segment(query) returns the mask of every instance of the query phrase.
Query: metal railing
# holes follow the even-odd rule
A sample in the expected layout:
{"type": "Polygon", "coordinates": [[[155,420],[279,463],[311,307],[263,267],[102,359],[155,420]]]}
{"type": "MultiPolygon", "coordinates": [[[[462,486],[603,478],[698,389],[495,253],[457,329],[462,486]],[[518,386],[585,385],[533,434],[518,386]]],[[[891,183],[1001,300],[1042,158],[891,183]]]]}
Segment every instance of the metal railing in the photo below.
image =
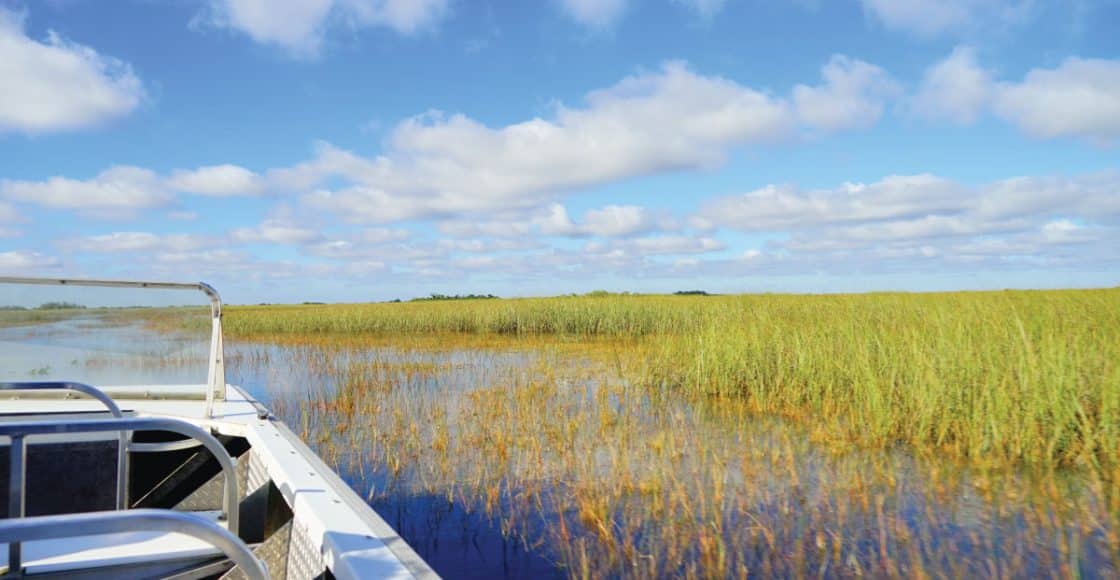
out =
{"type": "MultiPolygon", "coordinates": [[[[224,489],[222,517],[228,521],[229,530],[236,536],[239,530],[238,500],[239,496],[236,470],[232,459],[220,442],[213,435],[197,426],[182,419],[154,418],[125,418],[60,421],[24,421],[0,422],[0,437],[7,437],[11,440],[9,479],[9,519],[23,518],[26,513],[26,466],[27,444],[26,437],[38,435],[107,432],[129,432],[141,430],[153,430],[174,432],[197,440],[210,451],[220,465],[224,473],[224,489]]],[[[9,546],[9,562],[12,569],[18,569],[18,564],[21,560],[21,545],[13,541],[9,546]]]]}
{"type": "MultiPolygon", "coordinates": [[[[43,516],[13,520],[0,521],[0,542],[18,546],[21,542],[138,531],[155,531],[185,534],[207,542],[220,550],[252,580],[267,580],[269,576],[266,565],[254,555],[248,546],[233,532],[193,514],[168,510],[140,509],[120,512],[98,512],[70,515],[43,516]]],[[[9,558],[9,574],[20,576],[22,567],[20,560],[13,561],[9,558]]]]}
{"type": "MultiPolygon", "coordinates": [[[[123,418],[123,414],[117,404],[101,390],[86,384],[71,382],[5,382],[0,384],[0,391],[63,390],[78,392],[95,399],[101,402],[115,418],[123,418]]],[[[129,443],[129,431],[120,431],[118,442],[118,460],[117,473],[116,508],[122,510],[128,508],[128,495],[129,461],[128,457],[129,443]]]]}
{"type": "Polygon", "coordinates": [[[213,405],[215,397],[224,400],[226,393],[224,365],[224,343],[221,323],[222,311],[222,303],[219,293],[211,286],[203,282],[193,283],[179,283],[81,279],[66,279],[0,276],[0,284],[51,285],[94,287],[103,287],[201,291],[210,299],[212,323],[206,398],[206,417],[213,417],[213,405]]]}
{"type": "MultiPolygon", "coordinates": [[[[120,510],[127,509],[129,501],[128,484],[131,463],[129,452],[151,453],[156,452],[168,452],[195,448],[201,445],[200,441],[190,438],[178,441],[142,443],[131,441],[130,432],[121,430],[118,441],[118,478],[116,496],[116,508],[120,510]]],[[[63,390],[81,393],[97,400],[103,404],[114,418],[125,418],[115,401],[100,389],[86,384],[67,381],[48,381],[46,382],[0,382],[0,391],[30,391],[63,390]]]]}

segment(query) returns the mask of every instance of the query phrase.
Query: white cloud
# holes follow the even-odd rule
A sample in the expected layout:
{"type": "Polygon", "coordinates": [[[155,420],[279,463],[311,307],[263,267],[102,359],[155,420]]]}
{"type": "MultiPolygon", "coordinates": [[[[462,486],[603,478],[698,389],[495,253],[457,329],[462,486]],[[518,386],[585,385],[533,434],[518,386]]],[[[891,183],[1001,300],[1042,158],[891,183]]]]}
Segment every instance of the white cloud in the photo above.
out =
{"type": "Polygon", "coordinates": [[[212,25],[237,30],[244,33],[256,42],[279,46],[298,56],[312,57],[319,54],[327,29],[344,25],[350,28],[377,27],[388,28],[402,34],[412,34],[422,29],[432,26],[444,16],[448,8],[448,0],[211,0],[209,20],[212,25]]]}
{"type": "Polygon", "coordinates": [[[615,250],[623,250],[629,253],[642,256],[659,255],[697,254],[720,251],[726,249],[726,244],[716,239],[709,237],[694,237],[678,235],[662,235],[636,238],[616,241],[607,246],[615,250]]]}
{"type": "Polygon", "coordinates": [[[477,212],[537,208],[570,191],[626,178],[674,170],[711,168],[720,165],[736,146],[766,144],[792,137],[802,121],[805,128],[833,130],[867,125],[876,121],[895,86],[879,67],[837,55],[822,70],[826,82],[818,87],[799,86],[795,91],[796,109],[788,101],[722,78],[698,75],[679,62],[666,63],[660,70],[627,77],[609,88],[588,93],[584,108],[556,107],[553,119],[538,118],[494,129],[463,115],[426,114],[402,122],[391,132],[383,155],[370,159],[321,143],[313,159],[290,168],[270,171],[266,177],[271,185],[299,190],[310,188],[336,177],[351,183],[334,190],[322,188],[303,197],[310,206],[337,212],[349,221],[379,223],[477,212]]]}
{"type": "Polygon", "coordinates": [[[881,117],[885,101],[897,94],[899,89],[884,70],[874,65],[841,55],[835,55],[822,69],[824,84],[817,86],[796,85],[793,90],[793,102],[798,116],[806,127],[831,131],[872,126],[881,117]]]}
{"type": "Polygon", "coordinates": [[[991,74],[977,63],[975,52],[972,48],[961,46],[954,49],[950,56],[929,68],[925,73],[919,91],[909,102],[909,108],[916,115],[929,119],[943,119],[962,124],[970,124],[976,121],[981,112],[989,106],[994,87],[991,74]]]}
{"type": "Polygon", "coordinates": [[[776,231],[785,229],[876,220],[919,217],[933,211],[946,211],[961,207],[961,198],[967,195],[967,190],[948,180],[929,175],[891,176],[873,184],[847,183],[830,190],[803,190],[791,185],[771,185],[745,194],[711,199],[702,205],[698,216],[710,223],[747,231],[776,231]]]}
{"type": "Polygon", "coordinates": [[[1079,243],[1090,242],[1098,238],[1098,233],[1091,230],[1091,229],[1067,219],[1059,219],[1045,223],[1041,229],[1041,236],[1047,243],[1054,244],[1075,244],[1079,243]]]}
{"type": "Polygon", "coordinates": [[[22,231],[14,228],[8,227],[8,224],[18,223],[26,221],[24,218],[13,205],[0,201],[0,239],[16,238],[22,236],[22,231]]]}
{"type": "Polygon", "coordinates": [[[370,244],[378,244],[395,241],[402,241],[410,237],[408,230],[388,228],[365,228],[360,231],[357,236],[357,240],[363,243],[370,244]]]}
{"type": "Polygon", "coordinates": [[[714,225],[744,231],[781,231],[771,242],[772,247],[787,253],[790,259],[832,270],[840,264],[872,269],[913,267],[929,260],[940,261],[940,266],[967,263],[977,267],[1006,266],[1018,260],[1038,266],[1075,263],[1096,268],[1116,261],[1110,250],[1120,239],[1120,172],[1108,171],[1075,177],[1025,177],[1005,179],[982,186],[968,186],[927,175],[890,177],[873,184],[846,184],[830,190],[805,191],[791,186],[771,186],[743,195],[715,199],[702,207],[700,216],[714,225]]]}
{"type": "Polygon", "coordinates": [[[38,252],[26,250],[15,250],[13,251],[0,252],[0,272],[12,274],[21,274],[49,269],[54,269],[60,266],[61,262],[55,257],[44,255],[38,252]]]}
{"type": "Polygon", "coordinates": [[[13,205],[0,201],[0,223],[11,223],[21,221],[23,218],[13,205]]]}
{"type": "MultiPolygon", "coordinates": [[[[469,238],[477,236],[498,237],[520,237],[529,235],[535,224],[533,218],[526,217],[522,212],[514,215],[496,216],[492,219],[478,220],[450,219],[438,222],[437,227],[441,233],[458,238],[469,238]]],[[[551,216],[554,212],[551,205],[543,218],[551,216]]],[[[559,206],[563,212],[563,219],[570,221],[563,206],[559,206]]]]}
{"type": "Polygon", "coordinates": [[[1112,60],[1070,58],[1054,69],[1035,69],[1029,72],[1021,83],[1000,84],[995,104],[995,112],[1030,135],[1043,138],[1080,137],[1107,142],[1120,138],[1120,61],[1112,60]]]}
{"type": "Polygon", "coordinates": [[[168,186],[177,191],[207,196],[221,197],[243,195],[254,195],[263,192],[263,183],[260,177],[251,171],[235,165],[225,164],[221,165],[201,167],[195,170],[176,170],[167,179],[168,186]]]}
{"type": "Polygon", "coordinates": [[[259,226],[251,228],[237,228],[230,233],[231,239],[239,243],[257,243],[261,242],[293,245],[310,243],[322,239],[322,234],[315,229],[299,226],[286,220],[266,219],[259,226]]]}
{"type": "Polygon", "coordinates": [[[540,243],[531,239],[499,239],[495,240],[477,239],[443,239],[438,242],[439,246],[451,251],[474,253],[487,253],[524,250],[545,247],[540,243]]]}
{"type": "Polygon", "coordinates": [[[87,180],[77,180],[61,177],[52,177],[42,182],[0,179],[0,195],[12,201],[30,203],[53,209],[74,210],[97,217],[130,217],[140,210],[165,206],[172,202],[173,196],[163,188],[159,177],[151,170],[130,166],[114,166],[87,180]]]}
{"type": "Polygon", "coordinates": [[[198,212],[190,210],[175,210],[167,213],[167,217],[170,219],[180,221],[192,221],[196,220],[200,217],[198,212]]]}
{"type": "Polygon", "coordinates": [[[67,250],[90,253],[149,252],[186,252],[215,245],[219,242],[212,237],[188,234],[157,234],[146,232],[125,231],[60,240],[58,245],[67,250]]]}
{"type": "Polygon", "coordinates": [[[266,243],[292,245],[300,245],[323,241],[325,237],[312,222],[301,218],[288,204],[280,204],[269,210],[267,216],[258,226],[250,228],[246,227],[232,230],[229,235],[230,240],[236,243],[266,243]]]}
{"type": "Polygon", "coordinates": [[[685,5],[693,9],[703,18],[710,18],[722,10],[727,0],[672,0],[676,3],[685,5]]]}
{"type": "Polygon", "coordinates": [[[860,0],[865,12],[889,29],[909,33],[928,38],[942,34],[960,32],[977,26],[982,23],[1006,24],[1021,20],[1031,8],[1032,0],[860,0]]]}
{"type": "Polygon", "coordinates": [[[910,112],[919,117],[948,120],[960,124],[973,124],[984,111],[990,110],[1028,135],[1045,139],[1076,137],[1104,144],[1113,142],[1120,137],[1120,60],[1068,58],[1054,69],[1031,69],[1020,82],[998,82],[992,78],[991,72],[978,64],[974,50],[960,45],[945,59],[930,67],[925,73],[921,87],[906,103],[910,112]]]}
{"type": "Polygon", "coordinates": [[[566,14],[581,25],[594,29],[607,29],[617,22],[627,8],[628,0],[559,0],[561,6],[566,14]]]}
{"type": "MultiPolygon", "coordinates": [[[[90,179],[81,180],[57,176],[41,181],[0,179],[0,196],[11,201],[38,205],[46,208],[77,211],[87,216],[111,219],[131,218],[143,210],[171,206],[175,201],[175,192],[214,196],[252,195],[263,191],[262,180],[250,171],[231,165],[205,167],[192,171],[174,171],[170,177],[165,178],[146,168],[122,165],[108,168],[90,179]]],[[[191,212],[175,211],[171,217],[175,219],[193,219],[191,212]]]]}
{"type": "Polygon", "coordinates": [[[70,42],[51,31],[42,43],[25,36],[22,16],[0,7],[0,76],[3,80],[3,88],[0,92],[0,132],[46,133],[92,127],[123,116],[135,110],[144,99],[145,92],[142,84],[126,63],[98,53],[92,48],[70,42]]]}
{"type": "Polygon", "coordinates": [[[609,205],[602,208],[586,210],[580,223],[574,223],[568,216],[566,208],[559,204],[551,204],[548,209],[548,213],[544,216],[534,219],[532,223],[537,226],[542,233],[547,235],[578,236],[591,235],[605,237],[627,236],[651,231],[660,228],[659,220],[646,208],[632,205],[609,205]]]}
{"type": "Polygon", "coordinates": [[[574,220],[562,204],[552,203],[546,206],[527,210],[500,212],[483,220],[450,219],[439,222],[438,228],[442,233],[459,238],[487,237],[506,238],[521,238],[538,234],[546,236],[577,237],[597,236],[602,237],[623,237],[652,232],[677,229],[676,220],[666,214],[635,205],[610,205],[585,211],[578,221],[574,220]]]}
{"type": "Polygon", "coordinates": [[[387,27],[403,34],[412,34],[439,21],[448,12],[448,0],[341,0],[337,3],[346,11],[352,20],[361,25],[387,27]]]}

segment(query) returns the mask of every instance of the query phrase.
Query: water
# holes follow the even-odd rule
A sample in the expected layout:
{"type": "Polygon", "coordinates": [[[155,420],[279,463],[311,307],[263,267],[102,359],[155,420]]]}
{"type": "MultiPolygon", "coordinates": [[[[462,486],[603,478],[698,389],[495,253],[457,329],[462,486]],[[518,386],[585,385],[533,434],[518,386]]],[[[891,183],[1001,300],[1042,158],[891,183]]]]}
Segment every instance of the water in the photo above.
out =
{"type": "MultiPolygon", "coordinates": [[[[937,457],[916,457],[901,449],[857,450],[814,439],[810,426],[757,416],[739,402],[687,399],[630,384],[640,375],[641,359],[628,357],[626,344],[447,339],[299,339],[280,344],[227,341],[227,379],[265,401],[443,576],[453,578],[706,575],[791,576],[821,575],[1060,576],[1108,577],[1117,575],[1117,483],[1084,471],[1033,472],[957,464],[937,457]]],[[[111,324],[88,318],[0,330],[4,379],[69,378],[72,371],[95,384],[204,381],[206,339],[152,331],[139,323],[111,324]]]]}

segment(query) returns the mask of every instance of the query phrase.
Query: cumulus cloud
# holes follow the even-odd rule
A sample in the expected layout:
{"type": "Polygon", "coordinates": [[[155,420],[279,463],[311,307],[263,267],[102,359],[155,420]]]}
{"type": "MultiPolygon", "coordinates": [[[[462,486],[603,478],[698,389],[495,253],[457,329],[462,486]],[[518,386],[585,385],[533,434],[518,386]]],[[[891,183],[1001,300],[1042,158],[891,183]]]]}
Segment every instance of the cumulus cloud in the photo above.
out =
{"type": "Polygon", "coordinates": [[[297,225],[287,220],[273,219],[266,219],[260,225],[250,228],[236,228],[230,234],[232,241],[240,243],[258,243],[263,242],[268,243],[293,245],[310,243],[323,238],[322,234],[318,230],[297,225]]]}
{"type": "Polygon", "coordinates": [[[872,126],[881,117],[886,100],[895,96],[900,90],[884,70],[877,66],[841,55],[835,55],[822,69],[823,84],[816,86],[797,85],[793,90],[793,102],[798,116],[804,125],[811,128],[831,131],[872,126]]]}
{"type": "Polygon", "coordinates": [[[629,255],[640,256],[648,256],[694,254],[722,251],[728,247],[725,243],[711,237],[696,237],[680,235],[659,235],[620,240],[616,240],[609,243],[593,242],[586,245],[583,250],[590,252],[621,252],[629,255]]]}
{"type": "Polygon", "coordinates": [[[210,12],[205,18],[212,25],[242,32],[258,43],[279,46],[298,56],[313,57],[319,54],[327,31],[333,27],[348,27],[352,29],[371,27],[387,28],[402,34],[413,34],[438,22],[448,10],[448,0],[210,0],[210,12]]]}
{"type": "Polygon", "coordinates": [[[642,206],[628,205],[611,205],[586,210],[578,220],[571,217],[566,207],[558,203],[551,203],[543,207],[520,211],[505,211],[490,215],[487,219],[449,219],[438,222],[438,229],[444,234],[460,238],[484,237],[515,238],[537,235],[579,238],[592,236],[605,237],[624,237],[660,231],[675,230],[678,226],[674,218],[663,212],[656,212],[642,206]]]}
{"type": "Polygon", "coordinates": [[[7,274],[24,274],[56,269],[61,265],[61,261],[54,257],[45,255],[38,252],[27,250],[15,250],[11,251],[0,252],[0,272],[7,274]]]}
{"type": "Polygon", "coordinates": [[[644,233],[661,228],[664,221],[657,218],[647,208],[631,205],[609,205],[602,208],[586,210],[580,223],[575,223],[569,218],[566,208],[559,204],[552,204],[545,215],[533,219],[531,223],[539,228],[540,232],[547,235],[572,236],[585,236],[589,235],[607,237],[627,236],[640,233],[644,233]]]}
{"type": "Polygon", "coordinates": [[[337,189],[319,188],[303,198],[308,205],[336,212],[348,220],[377,223],[456,215],[469,212],[537,208],[568,192],[621,179],[683,169],[702,169],[720,166],[734,147],[767,144],[789,138],[799,130],[833,130],[865,126],[877,120],[894,85],[880,68],[838,55],[822,69],[823,85],[796,87],[791,101],[722,78],[697,74],[680,62],[665,63],[660,69],[629,76],[612,86],[588,93],[581,109],[558,105],[551,119],[537,118],[495,129],[463,115],[426,114],[401,122],[391,133],[383,155],[370,159],[321,143],[312,161],[268,172],[269,182],[298,189],[313,187],[334,177],[352,182],[337,189]]]}
{"type": "Polygon", "coordinates": [[[615,24],[625,11],[628,4],[627,0],[559,0],[560,6],[566,14],[578,23],[589,28],[601,30],[608,28],[615,24]]]}
{"type": "Polygon", "coordinates": [[[105,234],[64,239],[59,241],[57,245],[66,250],[93,253],[147,252],[186,252],[216,245],[221,242],[212,237],[188,234],[158,234],[147,232],[124,231],[105,234]]]}
{"type": "Polygon", "coordinates": [[[326,239],[313,222],[303,219],[288,204],[280,204],[269,210],[266,217],[258,226],[237,228],[229,232],[229,239],[235,243],[266,243],[286,245],[303,245],[321,241],[326,239]]]}
{"type": "Polygon", "coordinates": [[[702,18],[710,18],[722,10],[727,0],[673,0],[675,3],[682,4],[691,8],[697,12],[702,18]]]}
{"type": "Polygon", "coordinates": [[[14,223],[12,222],[22,221],[22,217],[15,207],[13,205],[0,201],[0,223],[14,223]]]}
{"type": "Polygon", "coordinates": [[[253,172],[239,166],[228,164],[203,167],[193,170],[176,170],[167,178],[167,185],[172,189],[183,192],[207,196],[221,197],[243,195],[254,195],[263,192],[263,183],[260,177],[253,172]]]}
{"type": "Polygon", "coordinates": [[[947,120],[961,124],[970,124],[976,121],[979,115],[988,107],[994,88],[991,74],[977,63],[975,51],[969,47],[962,46],[956,48],[948,57],[926,70],[919,90],[909,103],[909,108],[914,114],[928,119],[947,120]]]}
{"type": "Polygon", "coordinates": [[[1120,137],[1120,61],[1113,60],[1070,58],[1054,69],[1035,69],[1029,72],[1022,82],[1000,84],[995,102],[995,113],[1030,135],[1042,138],[1081,137],[1107,142],[1120,137]]]}
{"type": "Polygon", "coordinates": [[[357,240],[363,243],[370,244],[378,244],[395,241],[401,241],[407,239],[410,235],[408,231],[403,229],[389,228],[364,228],[358,232],[357,240]]]}
{"type": "MultiPolygon", "coordinates": [[[[262,191],[261,179],[248,170],[232,165],[205,167],[192,171],[175,171],[167,178],[145,168],[121,165],[111,167],[88,179],[75,179],[58,176],[39,181],[0,179],[0,196],[11,201],[37,205],[51,209],[70,210],[95,218],[118,219],[130,218],[144,210],[171,206],[175,201],[177,192],[211,196],[254,195],[262,191]]],[[[173,217],[191,217],[181,215],[173,217]]]]}
{"type": "Polygon", "coordinates": [[[975,27],[980,23],[1001,25],[1021,20],[1030,9],[1032,0],[860,0],[865,12],[888,29],[913,34],[927,38],[975,27]]]}
{"type": "Polygon", "coordinates": [[[715,199],[702,206],[700,217],[719,227],[751,232],[779,232],[771,242],[773,248],[796,260],[814,261],[829,257],[873,269],[901,260],[913,266],[932,259],[943,262],[999,265],[1015,259],[1037,264],[1053,264],[1072,261],[1097,268],[1116,261],[1107,249],[1120,239],[1120,174],[1115,170],[1075,177],[1024,177],[1007,179],[980,186],[968,186],[928,175],[889,177],[872,184],[845,184],[829,190],[803,190],[793,186],[770,186],[746,194],[715,199]]]}
{"type": "Polygon", "coordinates": [[[924,174],[911,176],[890,176],[873,184],[846,183],[834,189],[822,190],[803,190],[793,185],[772,185],[740,195],[720,197],[706,201],[700,208],[699,217],[710,223],[747,231],[778,231],[784,229],[866,221],[917,217],[936,211],[952,211],[962,206],[962,201],[970,192],[949,180],[924,174]]]}
{"type": "Polygon", "coordinates": [[[143,84],[126,63],[98,53],[94,49],[68,41],[51,31],[42,42],[30,38],[24,33],[23,16],[0,7],[0,74],[4,87],[0,94],[0,132],[47,133],[92,127],[129,114],[141,104],[145,95],[143,84]]]}
{"type": "Polygon", "coordinates": [[[4,179],[0,180],[0,195],[12,201],[35,204],[52,209],[74,210],[97,217],[130,217],[138,211],[168,205],[174,196],[163,188],[159,177],[150,170],[129,166],[114,166],[87,180],[78,180],[62,177],[52,177],[44,181],[24,181],[4,179]]]}
{"type": "Polygon", "coordinates": [[[907,100],[906,107],[914,115],[929,119],[947,120],[960,124],[973,124],[982,113],[989,111],[1031,136],[1044,139],[1074,137],[1105,144],[1113,142],[1120,136],[1120,60],[1069,58],[1053,69],[1037,68],[1028,71],[1022,81],[997,81],[990,72],[977,62],[975,51],[969,47],[956,47],[948,57],[927,69],[919,90],[907,100]]]}

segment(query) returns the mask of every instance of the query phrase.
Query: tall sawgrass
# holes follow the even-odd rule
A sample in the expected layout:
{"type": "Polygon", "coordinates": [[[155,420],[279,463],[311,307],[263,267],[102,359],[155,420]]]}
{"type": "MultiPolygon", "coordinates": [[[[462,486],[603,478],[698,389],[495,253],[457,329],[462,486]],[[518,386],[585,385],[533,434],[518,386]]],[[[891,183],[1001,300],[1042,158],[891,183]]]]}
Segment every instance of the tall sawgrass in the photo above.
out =
{"type": "Polygon", "coordinates": [[[238,307],[227,310],[226,329],[234,336],[293,334],[410,334],[453,333],[644,338],[633,354],[648,358],[636,380],[655,388],[708,396],[741,398],[758,411],[806,420],[819,440],[835,445],[911,445],[918,448],[999,463],[1088,464],[1108,473],[1120,460],[1120,289],[1103,290],[805,296],[761,295],[707,297],[623,296],[348,305],[238,307]]]}
{"type": "Polygon", "coordinates": [[[707,307],[702,298],[653,296],[609,296],[605,297],[572,297],[535,299],[431,301],[402,303],[258,306],[230,307],[224,324],[228,334],[246,336],[290,333],[307,334],[382,334],[454,332],[514,335],[556,334],[560,335],[630,337],[675,333],[698,326],[707,307]]]}
{"type": "Polygon", "coordinates": [[[648,378],[650,383],[676,386],[696,393],[744,397],[758,410],[812,421],[823,439],[885,445],[901,442],[976,458],[1049,464],[1116,465],[1120,455],[1120,291],[1107,291],[964,293],[927,295],[893,294],[826,297],[744,297],[715,305],[699,330],[661,339],[648,378]]]}

